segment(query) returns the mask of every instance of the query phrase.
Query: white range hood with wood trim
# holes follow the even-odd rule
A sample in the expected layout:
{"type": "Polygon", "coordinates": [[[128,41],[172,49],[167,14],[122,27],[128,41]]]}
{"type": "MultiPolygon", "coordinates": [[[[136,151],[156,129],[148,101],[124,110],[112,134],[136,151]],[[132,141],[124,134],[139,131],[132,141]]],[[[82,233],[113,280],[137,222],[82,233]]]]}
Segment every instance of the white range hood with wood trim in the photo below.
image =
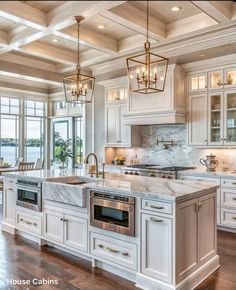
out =
{"type": "Polygon", "coordinates": [[[172,65],[169,65],[167,75],[165,87],[165,91],[148,95],[135,93],[130,93],[129,98],[129,107],[128,112],[124,116],[124,123],[127,125],[148,125],[167,124],[186,123],[186,74],[182,67],[173,63],[172,65]]]}

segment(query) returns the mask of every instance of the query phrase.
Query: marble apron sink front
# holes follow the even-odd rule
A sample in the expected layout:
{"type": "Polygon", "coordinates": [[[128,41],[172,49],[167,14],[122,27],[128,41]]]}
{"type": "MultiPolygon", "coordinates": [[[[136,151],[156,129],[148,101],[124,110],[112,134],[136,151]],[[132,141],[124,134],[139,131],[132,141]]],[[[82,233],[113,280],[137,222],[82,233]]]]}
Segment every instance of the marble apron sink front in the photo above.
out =
{"type": "Polygon", "coordinates": [[[43,185],[43,197],[44,199],[58,202],[71,205],[82,207],[86,207],[86,193],[87,189],[81,185],[87,183],[88,182],[81,182],[77,181],[76,183],[74,182],[68,182],[68,184],[52,182],[51,181],[49,182],[44,182],[43,185]]]}

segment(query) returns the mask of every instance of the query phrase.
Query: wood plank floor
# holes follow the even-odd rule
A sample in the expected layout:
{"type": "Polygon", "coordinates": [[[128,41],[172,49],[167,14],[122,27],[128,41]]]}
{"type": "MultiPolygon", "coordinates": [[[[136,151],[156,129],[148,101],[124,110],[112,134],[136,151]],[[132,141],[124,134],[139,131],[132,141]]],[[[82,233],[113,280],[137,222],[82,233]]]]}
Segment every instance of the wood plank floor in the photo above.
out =
{"type": "MultiPolygon", "coordinates": [[[[3,231],[0,235],[0,289],[3,290],[19,289],[24,290],[34,289],[43,290],[52,290],[56,289],[69,290],[132,290],[137,289],[133,283],[102,270],[92,268],[90,263],[81,259],[48,246],[40,248],[34,243],[20,237],[15,238],[3,231]],[[33,279],[34,277],[41,278],[58,279],[60,284],[47,286],[43,285],[39,286],[18,286],[10,287],[5,283],[6,279],[33,279]]],[[[236,290],[236,234],[218,231],[218,250],[220,257],[221,268],[213,274],[195,290],[236,290]]]]}

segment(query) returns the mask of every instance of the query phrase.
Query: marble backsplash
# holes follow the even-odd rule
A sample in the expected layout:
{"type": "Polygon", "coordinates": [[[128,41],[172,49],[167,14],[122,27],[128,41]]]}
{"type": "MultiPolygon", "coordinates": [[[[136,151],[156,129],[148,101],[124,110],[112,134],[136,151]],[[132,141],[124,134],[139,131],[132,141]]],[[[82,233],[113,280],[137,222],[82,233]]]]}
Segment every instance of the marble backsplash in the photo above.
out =
{"type": "Polygon", "coordinates": [[[114,151],[115,156],[123,155],[126,157],[127,163],[131,163],[133,159],[138,159],[140,163],[168,165],[203,167],[198,161],[202,156],[205,160],[206,155],[210,154],[211,152],[215,155],[219,162],[218,168],[228,167],[230,169],[236,169],[236,149],[218,149],[210,148],[204,149],[193,146],[188,146],[187,137],[187,125],[158,125],[154,126],[144,126],[141,130],[141,148],[118,148],[114,151]],[[176,144],[173,146],[169,146],[168,150],[163,149],[163,143],[157,144],[157,139],[160,141],[169,141],[173,140],[176,144]]]}

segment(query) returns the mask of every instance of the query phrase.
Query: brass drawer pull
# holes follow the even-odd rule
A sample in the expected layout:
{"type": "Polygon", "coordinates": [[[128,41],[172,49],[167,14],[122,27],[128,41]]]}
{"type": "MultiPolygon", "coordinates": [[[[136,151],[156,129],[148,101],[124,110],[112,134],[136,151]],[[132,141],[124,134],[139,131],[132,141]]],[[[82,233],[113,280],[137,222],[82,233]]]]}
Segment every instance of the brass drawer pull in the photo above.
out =
{"type": "Polygon", "coordinates": [[[165,209],[163,208],[165,207],[161,206],[150,205],[151,208],[156,209],[165,209]]]}
{"type": "Polygon", "coordinates": [[[124,256],[129,256],[129,253],[125,252],[121,254],[124,256]]]}
{"type": "Polygon", "coordinates": [[[32,225],[32,222],[26,221],[25,222],[26,224],[31,225],[32,225]]]}
{"type": "Polygon", "coordinates": [[[98,246],[99,248],[103,248],[105,247],[101,244],[99,244],[98,246]]]}
{"type": "Polygon", "coordinates": [[[234,198],[233,196],[232,200],[236,200],[235,196],[234,198]]]}
{"type": "Polygon", "coordinates": [[[236,185],[236,182],[232,182],[233,185],[236,185]]]}
{"type": "Polygon", "coordinates": [[[107,247],[107,250],[114,253],[119,253],[119,251],[111,248],[109,247],[107,247]]]}
{"type": "Polygon", "coordinates": [[[37,226],[37,223],[33,223],[34,226],[37,226]]]}
{"type": "Polygon", "coordinates": [[[236,217],[232,217],[233,220],[236,220],[236,217]]]}
{"type": "Polygon", "coordinates": [[[163,220],[162,219],[158,219],[151,217],[150,220],[154,222],[163,222],[163,220]]]}
{"type": "Polygon", "coordinates": [[[19,218],[21,219],[19,220],[23,222],[25,220],[23,218],[19,218]]]}

